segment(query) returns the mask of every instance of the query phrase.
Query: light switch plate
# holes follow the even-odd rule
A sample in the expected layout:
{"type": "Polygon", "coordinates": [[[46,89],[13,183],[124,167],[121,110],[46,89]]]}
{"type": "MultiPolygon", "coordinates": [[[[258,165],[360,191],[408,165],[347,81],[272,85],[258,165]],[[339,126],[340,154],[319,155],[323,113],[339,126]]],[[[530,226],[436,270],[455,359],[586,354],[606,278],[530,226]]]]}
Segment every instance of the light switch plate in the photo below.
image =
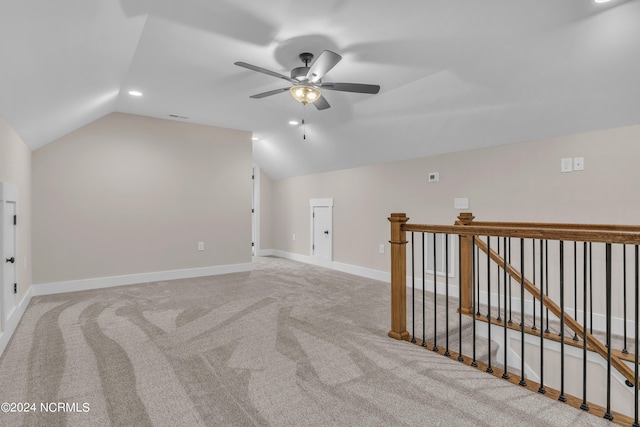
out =
{"type": "Polygon", "coordinates": [[[572,168],[573,160],[572,158],[565,158],[561,159],[561,172],[564,173],[572,172],[572,168]]]}
{"type": "Polygon", "coordinates": [[[454,198],[454,208],[457,209],[468,209],[469,207],[469,199],[467,198],[454,198]]]}
{"type": "Polygon", "coordinates": [[[573,170],[576,171],[580,171],[584,170],[584,158],[582,157],[575,157],[577,158],[573,158],[573,170]]]}

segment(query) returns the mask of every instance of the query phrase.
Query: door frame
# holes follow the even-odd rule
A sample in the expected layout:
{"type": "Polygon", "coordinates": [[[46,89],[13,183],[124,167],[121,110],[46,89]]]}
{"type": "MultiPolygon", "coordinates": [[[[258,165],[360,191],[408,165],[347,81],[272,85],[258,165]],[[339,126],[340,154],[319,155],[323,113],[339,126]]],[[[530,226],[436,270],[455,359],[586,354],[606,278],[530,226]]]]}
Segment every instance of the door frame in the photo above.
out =
{"type": "Polygon", "coordinates": [[[315,199],[310,199],[309,206],[310,204],[310,237],[309,250],[310,256],[315,257],[313,246],[314,244],[314,215],[313,217],[315,207],[326,207],[330,208],[329,223],[330,230],[329,257],[329,261],[333,261],[333,214],[334,198],[317,198],[315,199]]]}
{"type": "Polygon", "coordinates": [[[252,256],[260,256],[260,208],[261,204],[260,195],[261,189],[260,176],[261,172],[259,167],[254,164],[252,168],[252,256]]]}
{"type": "MultiPolygon", "coordinates": [[[[5,271],[6,265],[5,260],[6,256],[4,239],[6,230],[4,228],[6,209],[6,203],[14,203],[14,214],[18,217],[18,193],[17,188],[14,184],[6,182],[0,182],[0,262],[0,291],[0,330],[4,332],[7,327],[9,317],[15,309],[17,305],[15,298],[17,297],[10,288],[8,293],[14,297],[11,313],[8,312],[7,305],[10,301],[5,301],[6,286],[12,287],[13,284],[5,285],[5,271]]],[[[18,227],[16,226],[14,235],[15,261],[12,267],[15,273],[14,279],[15,283],[19,283],[19,252],[18,227]]]]}

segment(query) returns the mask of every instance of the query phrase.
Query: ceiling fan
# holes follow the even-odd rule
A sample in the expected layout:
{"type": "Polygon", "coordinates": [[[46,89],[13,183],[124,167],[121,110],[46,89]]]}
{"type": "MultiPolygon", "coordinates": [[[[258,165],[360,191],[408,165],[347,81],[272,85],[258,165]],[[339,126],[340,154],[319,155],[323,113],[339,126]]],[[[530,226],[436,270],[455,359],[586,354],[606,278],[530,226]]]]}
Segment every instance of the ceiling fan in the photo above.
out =
{"type": "Polygon", "coordinates": [[[330,105],[322,94],[321,89],[368,94],[377,94],[380,89],[379,85],[352,83],[345,83],[323,82],[322,79],[342,58],[339,54],[325,49],[318,57],[313,64],[309,66],[314,57],[313,53],[304,52],[299,55],[300,60],[304,63],[304,66],[293,68],[290,73],[290,77],[270,70],[243,62],[235,62],[235,65],[283,79],[293,84],[293,86],[269,91],[250,96],[250,98],[258,99],[284,92],[289,91],[293,98],[305,105],[311,102],[319,110],[329,109],[330,105]]]}

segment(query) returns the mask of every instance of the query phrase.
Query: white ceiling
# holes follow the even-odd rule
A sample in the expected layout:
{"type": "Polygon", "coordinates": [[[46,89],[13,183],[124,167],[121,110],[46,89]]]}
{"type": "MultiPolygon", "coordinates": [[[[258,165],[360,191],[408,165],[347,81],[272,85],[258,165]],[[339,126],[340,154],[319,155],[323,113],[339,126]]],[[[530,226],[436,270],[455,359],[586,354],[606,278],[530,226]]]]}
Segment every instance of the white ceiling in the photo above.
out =
{"type": "Polygon", "coordinates": [[[253,144],[254,161],[272,177],[276,178],[640,123],[640,1],[615,0],[599,5],[590,0],[371,0],[364,1],[256,0],[0,0],[0,113],[31,148],[36,149],[88,123],[114,111],[169,119],[170,113],[189,118],[177,120],[252,131],[260,139],[253,144]],[[297,55],[306,50],[318,55],[327,48],[343,55],[342,61],[325,76],[324,81],[380,84],[380,94],[370,95],[325,91],[332,108],[322,111],[297,103],[286,92],[262,99],[250,99],[248,95],[288,86],[288,82],[233,65],[240,60],[284,74],[301,64],[297,55]],[[306,117],[306,140],[301,127],[291,127],[287,121],[300,118],[306,117]],[[134,88],[145,94],[137,99],[127,93],[134,88]]]}

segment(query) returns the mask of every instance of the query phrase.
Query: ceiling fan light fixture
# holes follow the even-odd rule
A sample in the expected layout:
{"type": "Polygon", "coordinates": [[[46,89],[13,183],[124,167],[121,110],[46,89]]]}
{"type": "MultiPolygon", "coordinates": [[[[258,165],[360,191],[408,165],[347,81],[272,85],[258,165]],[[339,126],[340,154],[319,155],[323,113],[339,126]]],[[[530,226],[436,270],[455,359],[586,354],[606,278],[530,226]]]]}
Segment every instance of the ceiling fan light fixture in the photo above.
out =
{"type": "Polygon", "coordinates": [[[289,90],[292,97],[299,102],[305,105],[317,101],[322,95],[319,89],[315,87],[306,85],[295,85],[289,90]]]}

